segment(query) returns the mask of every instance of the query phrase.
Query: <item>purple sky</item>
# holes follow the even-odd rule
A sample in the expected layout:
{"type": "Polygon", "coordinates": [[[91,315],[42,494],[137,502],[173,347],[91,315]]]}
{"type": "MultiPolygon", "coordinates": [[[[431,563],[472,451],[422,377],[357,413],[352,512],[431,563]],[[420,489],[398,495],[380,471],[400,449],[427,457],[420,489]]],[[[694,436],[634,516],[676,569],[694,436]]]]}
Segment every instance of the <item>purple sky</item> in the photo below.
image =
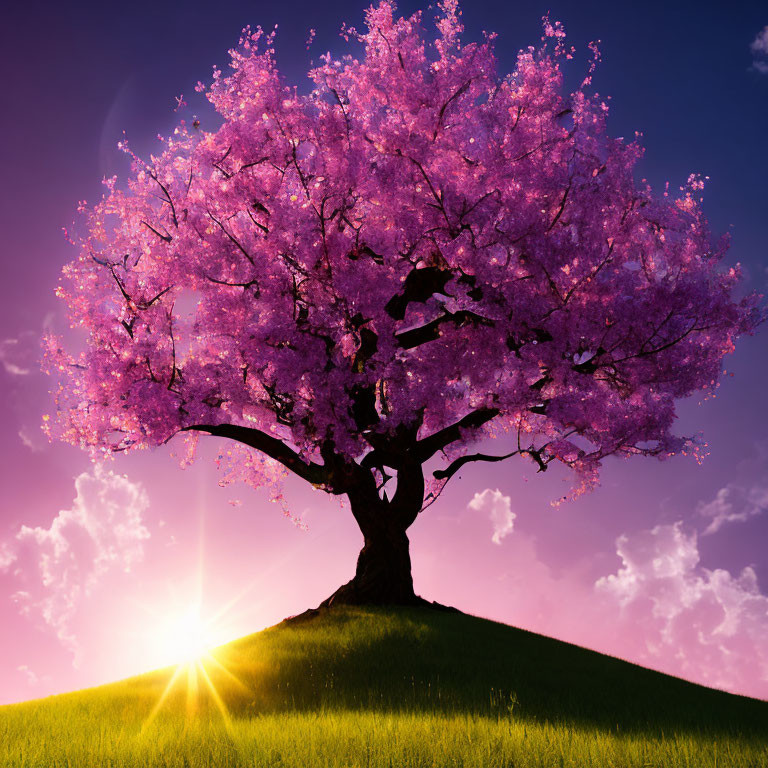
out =
{"type": "MultiPolygon", "coordinates": [[[[94,684],[167,663],[179,621],[198,600],[203,617],[222,615],[211,627],[214,640],[234,639],[315,605],[352,576],[361,538],[348,510],[299,482],[287,486],[290,506],[307,530],[284,518],[265,492],[219,487],[211,437],[196,464],[182,472],[169,448],[121,459],[99,471],[74,447],[47,444],[40,431],[41,415],[52,408],[46,378],[37,371],[38,341],[44,326],[65,327],[53,291],[62,265],[74,255],[62,236],[80,199],[97,200],[103,176],[128,170],[115,145],[124,129],[137,152],[149,154],[156,134],[173,126],[175,97],[183,93],[190,106],[184,116],[207,114],[192,86],[222,63],[244,24],[279,25],[278,60],[289,80],[300,83],[312,57],[343,46],[336,33],[342,21],[360,25],[363,6],[351,3],[137,2],[129,6],[83,2],[73,6],[34,1],[15,5],[0,29],[0,55],[6,76],[0,138],[3,177],[0,295],[0,380],[2,505],[0,509],[0,704],[94,684]],[[318,30],[313,46],[304,49],[310,27],[318,30]]],[[[680,403],[679,433],[703,431],[712,451],[701,467],[691,459],[607,461],[599,490],[555,510],[549,502],[562,495],[567,477],[554,469],[542,477],[522,462],[469,467],[411,529],[415,586],[420,594],[474,613],[578,643],[702,682],[768,699],[768,399],[768,331],[764,329],[726,360],[727,376],[714,399],[680,403]]],[[[519,4],[481,0],[465,10],[466,41],[485,28],[497,31],[500,69],[510,71],[517,49],[537,41],[543,12],[563,21],[575,46],[599,37],[604,59],[593,82],[601,94],[612,95],[610,125],[614,136],[643,131],[647,154],[639,170],[658,188],[681,185],[692,171],[710,176],[704,204],[715,233],[732,232],[730,262],[743,262],[749,289],[768,288],[768,151],[768,15],[762,2],[729,2],[727,14],[699,3],[548,2],[519,4]]]]}

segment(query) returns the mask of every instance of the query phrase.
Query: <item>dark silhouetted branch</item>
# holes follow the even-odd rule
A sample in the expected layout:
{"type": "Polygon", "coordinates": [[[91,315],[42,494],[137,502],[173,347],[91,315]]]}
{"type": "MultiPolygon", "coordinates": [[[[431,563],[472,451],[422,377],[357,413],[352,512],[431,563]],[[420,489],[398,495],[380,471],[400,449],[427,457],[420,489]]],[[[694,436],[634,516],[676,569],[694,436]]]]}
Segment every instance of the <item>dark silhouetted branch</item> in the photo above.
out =
{"type": "Polygon", "coordinates": [[[437,452],[441,450],[451,443],[461,439],[461,431],[463,430],[479,428],[500,414],[499,408],[481,408],[466,415],[456,423],[444,428],[417,442],[415,455],[422,464],[437,452]]]}
{"type": "Polygon", "coordinates": [[[402,349],[411,349],[439,338],[442,334],[441,326],[447,324],[453,324],[459,328],[468,324],[492,326],[492,321],[468,310],[460,310],[454,313],[447,312],[423,326],[407,330],[394,335],[402,349]]]}
{"type": "Polygon", "coordinates": [[[328,473],[324,467],[312,462],[306,462],[292,449],[280,440],[256,429],[229,424],[211,425],[200,424],[185,427],[180,431],[193,431],[206,432],[214,436],[228,438],[239,442],[261,451],[287,468],[303,479],[315,485],[322,485],[329,481],[328,473]]]}
{"type": "Polygon", "coordinates": [[[477,461],[492,462],[496,462],[504,460],[520,453],[519,451],[514,451],[507,454],[499,456],[479,453],[465,455],[456,459],[447,467],[443,469],[436,470],[432,475],[437,479],[443,479],[448,480],[466,464],[477,461]]]}

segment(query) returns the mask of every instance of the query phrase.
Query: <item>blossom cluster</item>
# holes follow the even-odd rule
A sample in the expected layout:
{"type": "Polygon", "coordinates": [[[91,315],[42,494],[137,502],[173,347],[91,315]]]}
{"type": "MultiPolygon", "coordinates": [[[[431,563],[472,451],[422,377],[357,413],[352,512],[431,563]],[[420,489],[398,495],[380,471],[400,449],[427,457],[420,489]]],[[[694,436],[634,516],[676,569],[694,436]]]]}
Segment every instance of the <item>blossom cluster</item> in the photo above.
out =
{"type": "MultiPolygon", "coordinates": [[[[668,456],[691,446],[672,432],[676,399],[717,386],[723,355],[762,318],[755,298],[735,299],[739,270],[720,267],[727,244],[714,244],[701,208],[701,180],[692,176],[678,197],[656,195],[633,174],[642,146],[608,136],[606,103],[590,91],[589,76],[574,93],[565,92],[561,66],[571,55],[561,25],[545,21],[543,44],[521,51],[512,74],[498,75],[491,36],[463,45],[460,15],[454,0],[442,3],[434,41],[423,30],[421,13],[397,19],[391,2],[384,0],[367,11],[365,31],[345,30],[361,47],[361,56],[325,57],[309,73],[315,88],[307,95],[285,84],[276,66],[272,36],[246,28],[226,72],[215,69],[211,86],[199,85],[223,120],[212,132],[183,121],[147,163],[133,156],[133,174],[123,189],[110,179],[102,201],[88,209],[75,260],[66,266],[58,294],[67,304],[72,325],[86,332],[85,349],[74,355],[58,338],[47,339],[47,363],[60,381],[51,435],[104,453],[154,446],[195,425],[232,424],[259,430],[292,446],[305,461],[315,461],[328,443],[347,461],[359,461],[381,437],[415,427],[417,438],[433,434],[481,408],[497,415],[461,432],[457,451],[484,437],[506,433],[542,468],[556,460],[574,468],[586,487],[595,482],[601,459],[610,454],[668,456]]],[[[254,481],[272,482],[275,467],[248,459],[254,481]]]]}

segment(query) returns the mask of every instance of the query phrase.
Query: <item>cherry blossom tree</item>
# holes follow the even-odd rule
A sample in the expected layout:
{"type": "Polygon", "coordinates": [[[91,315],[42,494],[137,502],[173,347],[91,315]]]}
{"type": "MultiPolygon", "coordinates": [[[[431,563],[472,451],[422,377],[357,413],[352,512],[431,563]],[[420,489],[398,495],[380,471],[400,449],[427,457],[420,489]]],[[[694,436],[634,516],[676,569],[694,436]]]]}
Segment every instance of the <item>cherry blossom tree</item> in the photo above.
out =
{"type": "Polygon", "coordinates": [[[560,25],[545,20],[543,44],[520,52],[514,73],[498,76],[490,34],[480,43],[464,44],[456,0],[442,2],[434,37],[424,31],[420,13],[397,19],[392,3],[384,0],[366,12],[366,32],[345,28],[344,35],[360,44],[360,58],[326,56],[308,73],[315,88],[305,96],[283,82],[274,61],[273,36],[245,28],[227,74],[215,69],[211,86],[199,85],[222,119],[216,131],[182,121],[148,163],[133,154],[133,172],[124,189],[108,178],[106,194],[95,207],[80,206],[85,222],[58,293],[68,306],[71,323],[87,335],[81,352],[68,353],[60,339],[47,337],[47,362],[59,381],[56,414],[47,424],[51,435],[103,455],[161,445],[183,432],[193,448],[199,434],[224,438],[224,477],[277,488],[290,472],[325,492],[346,497],[364,540],[354,578],[325,602],[415,602],[407,529],[466,464],[524,457],[542,472],[557,461],[574,471],[576,493],[594,485],[605,456],[667,456],[694,449],[694,440],[672,435],[676,399],[717,386],[724,355],[763,318],[756,297],[736,298],[739,270],[720,266],[727,244],[713,244],[700,204],[701,179],[691,176],[679,195],[656,195],[633,175],[642,147],[606,134],[607,107],[589,88],[597,50],[583,84],[571,94],[564,90],[561,65],[572,56],[560,25]],[[493,436],[502,450],[486,454],[472,446],[493,436]]]}

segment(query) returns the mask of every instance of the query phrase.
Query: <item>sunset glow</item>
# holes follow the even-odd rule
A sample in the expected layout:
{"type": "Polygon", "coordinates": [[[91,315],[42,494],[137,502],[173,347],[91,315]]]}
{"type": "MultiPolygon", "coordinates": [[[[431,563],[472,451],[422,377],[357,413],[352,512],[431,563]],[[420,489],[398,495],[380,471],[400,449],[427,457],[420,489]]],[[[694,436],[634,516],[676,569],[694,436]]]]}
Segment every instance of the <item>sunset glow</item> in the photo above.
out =
{"type": "Polygon", "coordinates": [[[187,663],[199,660],[212,648],[215,642],[208,625],[200,615],[200,609],[198,605],[191,605],[184,613],[171,618],[158,638],[158,652],[162,657],[172,658],[179,663],[187,663]]]}
{"type": "MultiPolygon", "coordinates": [[[[330,395],[289,406],[274,425],[240,392],[263,372],[259,359],[241,363],[253,345],[248,323],[261,323],[274,370],[306,394],[326,366],[325,328],[339,329],[347,304],[333,303],[318,335],[299,333],[301,372],[279,364],[296,310],[291,282],[270,273],[274,253],[248,259],[278,225],[314,248],[313,210],[305,198],[332,192],[337,172],[360,173],[368,217],[381,217],[382,244],[347,260],[352,229],[337,214],[329,233],[338,251],[333,273],[345,280],[354,303],[373,302],[388,279],[407,281],[406,272],[380,280],[380,257],[408,252],[394,237],[422,209],[442,222],[442,193],[434,195],[414,163],[390,152],[392,140],[423,142],[429,180],[456,165],[476,194],[460,218],[484,217],[492,243],[498,183],[483,187],[478,162],[504,148],[484,121],[471,119],[482,79],[447,81],[457,95],[440,120],[401,120],[393,110],[419,78],[403,75],[391,110],[377,86],[359,89],[373,113],[393,122],[391,141],[349,140],[364,122],[332,95],[323,104],[339,140],[333,175],[319,168],[310,183],[277,184],[261,153],[213,137],[194,174],[187,160],[199,136],[217,136],[222,120],[194,83],[209,82],[212,62],[228,77],[227,54],[245,23],[278,30],[275,59],[292,96],[261,106],[243,97],[244,131],[280,140],[274,116],[302,120],[301,101],[313,86],[307,69],[364,59],[337,31],[342,20],[362,30],[364,3],[223,4],[159,4],[137,0],[132,15],[153,20],[138,33],[110,4],[47,5],[43,24],[33,4],[13,4],[3,24],[10,32],[0,50],[14,76],[5,93],[4,164],[8,178],[0,214],[0,398],[3,501],[0,523],[0,706],[169,668],[153,716],[179,691],[192,708],[200,691],[218,700],[211,681],[239,672],[216,648],[318,605],[354,576],[363,536],[348,506],[255,453],[201,431],[198,445],[177,431],[188,418],[231,418],[289,440],[284,422],[301,408],[322,427],[307,429],[307,440],[331,428],[355,387],[339,376],[330,395]],[[133,172],[121,141],[146,162],[166,151],[157,134],[177,143],[166,158],[172,196],[193,195],[191,204],[172,207],[150,176],[143,179],[146,209],[132,206],[131,243],[116,243],[108,267],[72,246],[87,230],[73,226],[78,205],[91,210],[112,188],[117,206],[133,172]],[[107,316],[112,353],[100,355],[93,375],[67,356],[95,349],[71,323],[100,321],[107,316]],[[55,291],[64,265],[82,256],[70,313],[55,291]],[[262,179],[259,208],[234,216],[241,179],[262,179]],[[39,370],[44,334],[54,369],[82,377],[66,390],[39,370]],[[79,447],[106,435],[118,450],[97,464],[79,447]],[[225,362],[232,393],[208,392],[225,362]],[[80,432],[56,415],[55,397],[64,398],[80,432]],[[386,199],[405,180],[411,185],[407,203],[386,199]],[[202,288],[180,273],[193,260],[202,288]],[[41,426],[72,439],[49,443],[41,426]],[[122,257],[147,245],[138,266],[122,257]],[[400,182],[381,175],[396,159],[400,182]],[[459,137],[442,160],[443,135],[459,137]],[[376,173],[362,151],[381,155],[376,173]],[[136,369],[143,376],[142,390],[129,386],[136,369]],[[175,258],[149,258],[167,246],[175,258]],[[122,404],[146,410],[142,420],[122,404]]],[[[549,283],[530,279],[522,262],[511,292],[533,291],[503,313],[494,293],[457,280],[424,302],[409,300],[396,320],[388,294],[361,318],[380,335],[377,350],[394,372],[412,350],[385,343],[381,328],[392,326],[402,338],[440,310],[440,332],[421,348],[432,351],[460,334],[479,333],[475,348],[458,342],[404,373],[395,388],[428,405],[424,432],[461,419],[477,401],[467,385],[505,355],[526,368],[519,380],[543,386],[523,409],[531,422],[543,423],[546,399],[559,397],[554,419],[587,409],[605,437],[606,455],[571,476],[581,442],[556,441],[546,473],[532,458],[533,433],[500,430],[471,449],[487,456],[523,453],[506,461],[457,464],[448,487],[408,528],[414,590],[424,598],[728,691],[768,699],[768,362],[766,325],[735,343],[711,331],[699,341],[683,322],[673,335],[662,295],[658,320],[621,308],[642,273],[635,253],[665,250],[702,270],[723,246],[723,296],[741,273],[740,295],[768,292],[765,127],[768,123],[768,19],[760,2],[725,15],[713,6],[594,2],[553,9],[569,33],[562,54],[567,88],[589,75],[600,98],[589,121],[606,124],[624,171],[585,166],[567,195],[553,173],[574,170],[576,161],[543,162],[542,125],[569,133],[574,117],[553,106],[541,124],[532,106],[518,112],[511,84],[499,91],[519,123],[504,146],[515,155],[501,169],[523,168],[504,236],[521,237],[528,220],[541,229],[541,242],[528,252],[569,299],[589,252],[624,258],[620,282],[603,296],[590,275],[593,323],[581,328],[575,299],[545,315],[553,333],[523,314],[541,312],[549,283]],[[655,421],[630,397],[598,401],[583,381],[610,351],[602,340],[639,342],[637,371],[667,346],[654,338],[667,333],[689,344],[658,377],[659,386],[681,391],[655,421]],[[669,458],[609,456],[617,431],[630,433],[651,453],[643,437],[651,427],[666,430],[667,416],[676,436],[703,436],[708,454],[701,464],[668,442],[669,458]],[[576,206],[593,218],[603,209],[637,219],[632,242],[599,223],[576,232],[576,206]],[[658,227],[701,210],[701,226],[679,232],[717,247],[683,249],[684,238],[655,245],[658,227]],[[520,323],[520,339],[493,338],[486,316],[520,323]],[[660,223],[634,197],[646,184],[667,218],[660,223]],[[566,340],[556,354],[559,376],[538,378],[559,332],[566,340]],[[551,187],[534,192],[527,176],[538,162],[551,187]],[[631,206],[607,205],[611,187],[624,189],[631,206]],[[546,239],[557,238],[568,258],[558,262],[546,239]],[[556,502],[583,485],[593,490],[559,506],[556,502]],[[598,37],[603,60],[591,69],[598,37]]],[[[507,74],[538,36],[547,6],[480,3],[464,8],[462,42],[483,41],[483,29],[498,33],[494,67],[507,74]]],[[[472,277],[483,272],[463,223],[443,250],[472,277]]],[[[362,348],[358,330],[334,336],[336,363],[350,367],[362,348]]],[[[381,77],[400,77],[420,48],[414,44],[381,77]]],[[[488,257],[493,270],[523,255],[519,245],[488,257]]],[[[301,141],[298,164],[330,157],[301,141]]],[[[449,178],[446,216],[462,207],[449,178]]],[[[426,479],[449,462],[439,451],[431,457],[426,479]]],[[[97,224],[111,234],[117,217],[110,209],[97,224]]],[[[474,63],[490,78],[491,56],[474,63]]],[[[421,105],[436,92],[422,83],[421,105]]],[[[382,413],[380,386],[372,410],[382,413]]],[[[233,92],[226,106],[239,115],[233,92]]]]}

